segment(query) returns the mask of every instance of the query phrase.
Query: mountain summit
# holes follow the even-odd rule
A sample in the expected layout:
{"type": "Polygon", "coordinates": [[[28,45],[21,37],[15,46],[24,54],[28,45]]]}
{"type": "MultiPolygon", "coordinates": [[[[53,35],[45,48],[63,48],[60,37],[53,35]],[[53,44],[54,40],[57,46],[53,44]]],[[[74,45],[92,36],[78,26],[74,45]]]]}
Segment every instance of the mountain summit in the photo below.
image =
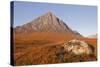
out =
{"type": "Polygon", "coordinates": [[[72,30],[61,20],[57,17],[51,12],[47,12],[47,13],[35,19],[28,23],[21,26],[17,26],[15,29],[14,27],[15,33],[25,33],[38,32],[53,32],[66,33],[70,33],[76,35],[81,36],[77,31],[77,33],[72,30]]]}

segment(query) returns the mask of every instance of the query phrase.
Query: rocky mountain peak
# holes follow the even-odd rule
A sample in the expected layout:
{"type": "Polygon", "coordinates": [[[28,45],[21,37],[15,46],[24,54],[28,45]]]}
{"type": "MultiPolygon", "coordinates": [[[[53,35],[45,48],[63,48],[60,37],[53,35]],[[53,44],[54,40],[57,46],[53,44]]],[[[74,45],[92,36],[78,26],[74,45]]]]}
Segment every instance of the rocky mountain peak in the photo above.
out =
{"type": "MultiPolygon", "coordinates": [[[[51,12],[48,12],[44,14],[35,19],[32,20],[32,21],[25,24],[21,26],[18,26],[14,29],[16,33],[25,33],[38,32],[53,32],[66,33],[70,33],[75,35],[79,35],[75,33],[77,32],[75,32],[71,29],[68,27],[69,26],[65,24],[64,21],[63,21],[57,17],[51,12]]],[[[80,34],[79,36],[81,36],[80,34]]]]}
{"type": "Polygon", "coordinates": [[[53,13],[49,11],[50,12],[48,12],[43,15],[53,16],[54,14],[53,13]]]}

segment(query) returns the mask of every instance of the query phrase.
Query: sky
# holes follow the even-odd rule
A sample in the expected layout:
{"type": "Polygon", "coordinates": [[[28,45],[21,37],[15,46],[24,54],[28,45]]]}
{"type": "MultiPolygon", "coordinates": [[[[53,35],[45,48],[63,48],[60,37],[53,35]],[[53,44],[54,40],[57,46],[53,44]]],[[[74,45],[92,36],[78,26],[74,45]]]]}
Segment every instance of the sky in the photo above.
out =
{"type": "Polygon", "coordinates": [[[14,12],[13,10],[14,14],[13,19],[14,20],[13,25],[14,23],[14,27],[22,25],[27,23],[44,14],[48,12],[51,12],[66,23],[71,29],[76,31],[83,35],[84,36],[93,35],[97,33],[97,7],[95,6],[78,5],[66,4],[60,4],[44,3],[30,2],[16,1],[15,1],[13,6],[14,8],[14,12]]]}

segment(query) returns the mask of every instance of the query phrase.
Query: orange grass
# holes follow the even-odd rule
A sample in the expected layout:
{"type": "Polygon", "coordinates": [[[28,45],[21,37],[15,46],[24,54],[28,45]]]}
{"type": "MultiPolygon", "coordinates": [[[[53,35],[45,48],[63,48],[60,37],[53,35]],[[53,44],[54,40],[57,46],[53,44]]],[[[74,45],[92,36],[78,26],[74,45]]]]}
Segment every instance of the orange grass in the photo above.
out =
{"type": "Polygon", "coordinates": [[[43,32],[44,33],[40,33],[24,34],[14,34],[14,45],[13,43],[14,47],[14,64],[17,65],[26,65],[30,64],[28,65],[33,64],[48,64],[61,63],[74,62],[89,61],[96,60],[96,56],[97,56],[96,49],[97,39],[81,38],[76,38],[74,35],[68,34],[67,35],[63,33],[52,33],[54,32],[50,33],[51,32],[47,33],[43,32]],[[94,54],[96,55],[90,55],[91,56],[84,55],[80,56],[76,56],[72,54],[64,53],[64,57],[62,61],[60,57],[59,56],[59,55],[61,51],[63,52],[65,51],[61,49],[63,48],[62,46],[65,41],[68,41],[72,39],[78,39],[83,40],[89,43],[90,45],[91,43],[94,48],[95,52],[94,54]]]}

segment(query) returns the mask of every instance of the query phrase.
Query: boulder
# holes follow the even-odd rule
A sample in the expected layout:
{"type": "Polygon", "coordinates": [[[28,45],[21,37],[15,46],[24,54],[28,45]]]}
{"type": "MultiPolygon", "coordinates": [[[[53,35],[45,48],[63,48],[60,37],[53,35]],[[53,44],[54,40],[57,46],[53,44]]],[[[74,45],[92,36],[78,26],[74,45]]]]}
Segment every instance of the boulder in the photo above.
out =
{"type": "Polygon", "coordinates": [[[84,41],[79,40],[75,39],[74,39],[72,40],[71,40],[67,42],[65,42],[63,46],[64,46],[64,49],[66,52],[73,53],[76,55],[87,54],[88,54],[88,55],[93,53],[93,51],[89,44],[84,41]]]}

